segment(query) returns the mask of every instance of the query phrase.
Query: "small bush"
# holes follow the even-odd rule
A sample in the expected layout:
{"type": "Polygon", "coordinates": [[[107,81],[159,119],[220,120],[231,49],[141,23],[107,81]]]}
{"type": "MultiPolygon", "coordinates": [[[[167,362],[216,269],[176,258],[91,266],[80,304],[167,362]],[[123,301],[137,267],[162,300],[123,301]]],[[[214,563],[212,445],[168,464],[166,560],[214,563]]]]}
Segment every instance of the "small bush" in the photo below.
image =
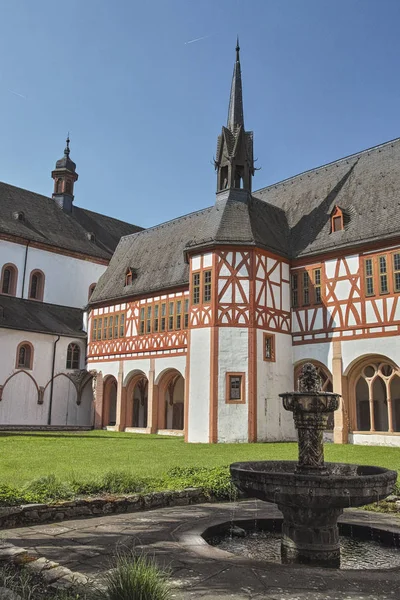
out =
{"type": "Polygon", "coordinates": [[[101,593],[101,598],[105,600],[168,600],[172,598],[167,581],[167,573],[159,569],[156,565],[154,561],[143,555],[135,556],[133,552],[118,554],[116,567],[104,575],[105,591],[101,593]]]}
{"type": "Polygon", "coordinates": [[[230,475],[229,466],[223,467],[215,467],[211,468],[203,467],[176,467],[169,470],[167,476],[164,480],[170,489],[182,489],[188,487],[196,487],[200,488],[209,496],[213,496],[217,498],[230,500],[236,498],[237,494],[236,488],[232,485],[230,475]]]}
{"type": "Polygon", "coordinates": [[[72,488],[69,484],[58,479],[53,473],[33,480],[26,485],[24,489],[25,494],[35,499],[34,502],[45,502],[69,499],[73,497],[74,493],[72,488]]]}
{"type": "Polygon", "coordinates": [[[88,495],[111,494],[129,494],[148,491],[151,487],[146,479],[140,478],[129,472],[120,471],[108,472],[98,478],[86,481],[80,481],[72,478],[71,485],[75,495],[88,495]]]}

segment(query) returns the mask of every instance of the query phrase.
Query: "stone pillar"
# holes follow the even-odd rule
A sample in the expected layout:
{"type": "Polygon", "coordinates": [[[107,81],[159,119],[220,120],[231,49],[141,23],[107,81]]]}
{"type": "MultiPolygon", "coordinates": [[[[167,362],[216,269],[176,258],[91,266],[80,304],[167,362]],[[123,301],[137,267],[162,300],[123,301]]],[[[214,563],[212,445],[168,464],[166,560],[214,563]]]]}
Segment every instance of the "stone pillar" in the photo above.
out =
{"type": "Polygon", "coordinates": [[[346,387],[343,384],[343,371],[341,347],[341,342],[337,340],[333,340],[333,347],[332,371],[333,383],[333,392],[341,395],[340,402],[338,410],[334,414],[334,442],[342,444],[348,442],[348,427],[346,406],[348,402],[348,398],[342,397],[346,387]]]}
{"type": "Polygon", "coordinates": [[[103,408],[104,392],[104,388],[103,375],[101,371],[96,373],[95,379],[95,383],[93,392],[95,397],[93,398],[94,404],[94,429],[101,429],[103,425],[103,408]]]}
{"type": "Polygon", "coordinates": [[[148,374],[148,414],[147,427],[150,433],[156,433],[158,426],[158,394],[159,392],[158,387],[155,383],[155,360],[151,358],[150,365],[150,370],[148,374]]]}
{"type": "Polygon", "coordinates": [[[127,392],[126,388],[123,384],[124,378],[123,365],[123,361],[120,361],[118,376],[117,395],[116,420],[116,424],[115,429],[118,431],[124,431],[125,427],[126,415],[126,402],[127,392]]]}

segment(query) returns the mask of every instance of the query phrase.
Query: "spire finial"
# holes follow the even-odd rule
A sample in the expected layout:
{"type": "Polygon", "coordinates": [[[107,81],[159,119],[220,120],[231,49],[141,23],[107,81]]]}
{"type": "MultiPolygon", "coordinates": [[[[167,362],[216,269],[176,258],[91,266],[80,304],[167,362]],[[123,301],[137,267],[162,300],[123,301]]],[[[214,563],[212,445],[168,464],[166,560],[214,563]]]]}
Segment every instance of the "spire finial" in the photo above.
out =
{"type": "Polygon", "coordinates": [[[64,155],[67,156],[69,156],[70,152],[69,144],[70,142],[69,132],[68,131],[66,142],[66,147],[64,151],[64,155]]]}
{"type": "Polygon", "coordinates": [[[228,114],[227,127],[233,131],[238,125],[244,126],[242,92],[241,69],[239,51],[240,53],[239,38],[237,35],[236,56],[236,61],[234,66],[228,114]]]}
{"type": "Polygon", "coordinates": [[[240,62],[240,50],[239,41],[239,37],[237,34],[236,54],[236,61],[239,62],[240,62]]]}

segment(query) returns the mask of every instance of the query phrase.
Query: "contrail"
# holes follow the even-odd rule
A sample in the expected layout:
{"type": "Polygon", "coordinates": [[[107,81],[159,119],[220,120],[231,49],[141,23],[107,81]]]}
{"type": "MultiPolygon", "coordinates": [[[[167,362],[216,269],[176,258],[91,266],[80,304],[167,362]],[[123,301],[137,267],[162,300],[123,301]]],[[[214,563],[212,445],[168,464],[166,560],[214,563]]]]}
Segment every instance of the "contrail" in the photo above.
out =
{"type": "Polygon", "coordinates": [[[26,96],[23,95],[10,89],[6,90],[11,93],[24,99],[26,99],[26,96]]]}
{"type": "Polygon", "coordinates": [[[184,43],[186,45],[200,41],[208,38],[211,37],[211,34],[206,36],[201,37],[188,41],[184,43]]]}

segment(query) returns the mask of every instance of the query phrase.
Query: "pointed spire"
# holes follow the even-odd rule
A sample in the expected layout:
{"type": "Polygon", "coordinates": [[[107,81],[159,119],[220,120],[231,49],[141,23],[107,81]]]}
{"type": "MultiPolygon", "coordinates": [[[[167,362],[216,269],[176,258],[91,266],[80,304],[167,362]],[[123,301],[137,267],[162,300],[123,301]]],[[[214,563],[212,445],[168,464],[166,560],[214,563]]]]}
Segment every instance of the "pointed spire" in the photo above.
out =
{"type": "Polygon", "coordinates": [[[235,130],[237,126],[244,126],[243,106],[241,74],[239,38],[237,36],[236,55],[236,61],[234,66],[230,97],[228,115],[227,126],[231,131],[235,130]]]}
{"type": "Polygon", "coordinates": [[[69,131],[67,137],[66,142],[66,147],[64,151],[64,156],[68,157],[70,153],[69,143],[70,145],[69,131]]]}

